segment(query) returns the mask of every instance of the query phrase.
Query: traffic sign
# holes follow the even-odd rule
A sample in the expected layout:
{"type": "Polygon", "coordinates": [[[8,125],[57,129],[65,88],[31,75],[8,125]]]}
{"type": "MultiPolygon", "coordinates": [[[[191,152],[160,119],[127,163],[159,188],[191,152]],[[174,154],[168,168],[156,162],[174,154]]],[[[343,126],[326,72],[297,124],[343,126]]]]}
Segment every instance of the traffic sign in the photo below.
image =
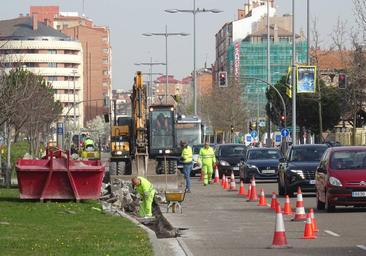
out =
{"type": "Polygon", "coordinates": [[[258,134],[256,130],[254,130],[250,133],[252,137],[252,138],[256,138],[258,134]]]}
{"type": "Polygon", "coordinates": [[[281,134],[283,137],[287,137],[288,136],[290,132],[288,128],[285,128],[281,130],[281,134]]]}
{"type": "Polygon", "coordinates": [[[266,121],[264,120],[259,120],[258,125],[260,127],[265,127],[266,125],[266,121]]]}

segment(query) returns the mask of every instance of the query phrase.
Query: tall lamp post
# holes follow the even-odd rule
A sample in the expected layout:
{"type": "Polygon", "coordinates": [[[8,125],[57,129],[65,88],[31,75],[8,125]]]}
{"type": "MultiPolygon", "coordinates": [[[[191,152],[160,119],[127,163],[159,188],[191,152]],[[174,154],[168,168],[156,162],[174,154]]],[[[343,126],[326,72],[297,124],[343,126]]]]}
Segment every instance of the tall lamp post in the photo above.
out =
{"type": "Polygon", "coordinates": [[[171,13],[189,13],[193,14],[193,87],[194,91],[193,89],[194,114],[197,115],[197,88],[196,81],[197,83],[196,76],[196,14],[201,13],[220,13],[223,11],[216,9],[204,9],[206,8],[199,9],[201,8],[196,8],[196,0],[193,0],[193,9],[169,9],[165,10],[166,12],[171,13]]]}
{"type": "Polygon", "coordinates": [[[77,72],[78,71],[74,69],[72,70],[73,78],[73,106],[74,122],[74,135],[76,131],[76,103],[76,98],[75,81],[75,77],[77,76],[75,76],[77,72]]]}
{"type": "Polygon", "coordinates": [[[166,77],[165,94],[165,103],[167,103],[168,87],[168,37],[171,36],[187,36],[190,34],[186,33],[168,33],[167,29],[167,25],[165,25],[165,32],[163,33],[144,33],[141,35],[146,36],[164,36],[165,38],[165,52],[166,58],[165,62],[166,70],[166,77]]]}
{"type": "Polygon", "coordinates": [[[161,74],[159,73],[153,73],[152,71],[152,67],[158,65],[166,65],[166,63],[160,62],[154,62],[152,61],[152,57],[150,57],[150,62],[135,63],[135,65],[140,65],[149,66],[149,74],[148,72],[149,78],[149,86],[147,88],[147,93],[148,99],[151,99],[152,95],[152,75],[155,74],[161,74]]]}
{"type": "Polygon", "coordinates": [[[296,142],[296,95],[297,91],[296,76],[296,45],[295,24],[295,0],[292,0],[292,144],[294,145],[298,144],[296,142]]]}

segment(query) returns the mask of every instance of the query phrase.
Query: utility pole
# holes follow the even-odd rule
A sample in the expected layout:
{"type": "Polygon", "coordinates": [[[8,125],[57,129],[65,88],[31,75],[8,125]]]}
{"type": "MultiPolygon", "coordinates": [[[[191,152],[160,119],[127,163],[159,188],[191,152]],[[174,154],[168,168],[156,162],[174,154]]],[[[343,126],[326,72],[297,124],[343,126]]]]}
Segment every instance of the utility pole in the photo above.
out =
{"type": "MultiPolygon", "coordinates": [[[[267,81],[270,85],[271,83],[271,79],[270,56],[270,42],[271,38],[270,31],[270,27],[269,10],[270,12],[269,0],[267,0],[267,81]]],[[[270,116],[271,115],[267,114],[267,136],[266,145],[267,147],[271,147],[272,142],[271,141],[271,123],[270,116]]],[[[270,88],[269,86],[268,86],[267,87],[268,92],[270,88]]],[[[269,101],[269,106],[271,109],[271,104],[269,101]]]]}
{"type": "Polygon", "coordinates": [[[296,46],[295,25],[295,0],[292,0],[292,144],[295,145],[297,144],[296,137],[296,95],[297,91],[296,78],[296,46]]]}

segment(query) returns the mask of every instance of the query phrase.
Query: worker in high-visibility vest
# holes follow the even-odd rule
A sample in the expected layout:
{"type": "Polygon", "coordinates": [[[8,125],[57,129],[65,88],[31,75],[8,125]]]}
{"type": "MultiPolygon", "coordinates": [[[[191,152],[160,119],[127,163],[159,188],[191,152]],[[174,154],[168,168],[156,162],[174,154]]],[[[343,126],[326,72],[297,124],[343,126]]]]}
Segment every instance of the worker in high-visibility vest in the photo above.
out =
{"type": "Polygon", "coordinates": [[[152,184],[146,178],[139,176],[135,177],[134,176],[131,180],[133,185],[135,189],[140,195],[142,202],[140,203],[139,214],[142,217],[152,217],[152,205],[154,198],[155,194],[155,190],[152,184]]]}
{"type": "Polygon", "coordinates": [[[212,181],[213,167],[216,162],[215,152],[214,151],[212,147],[210,147],[208,142],[207,141],[201,149],[200,148],[199,156],[198,160],[201,165],[202,171],[204,178],[203,180],[205,187],[209,182],[211,185],[212,181]]]}
{"type": "Polygon", "coordinates": [[[190,175],[192,168],[193,162],[192,164],[193,158],[193,153],[192,149],[185,141],[181,141],[181,145],[182,151],[181,156],[181,160],[183,164],[183,173],[185,178],[186,184],[186,192],[189,193],[191,192],[190,187],[190,175]]]}
{"type": "Polygon", "coordinates": [[[87,137],[84,143],[86,151],[90,151],[88,152],[94,151],[94,141],[89,137],[87,137]]]}

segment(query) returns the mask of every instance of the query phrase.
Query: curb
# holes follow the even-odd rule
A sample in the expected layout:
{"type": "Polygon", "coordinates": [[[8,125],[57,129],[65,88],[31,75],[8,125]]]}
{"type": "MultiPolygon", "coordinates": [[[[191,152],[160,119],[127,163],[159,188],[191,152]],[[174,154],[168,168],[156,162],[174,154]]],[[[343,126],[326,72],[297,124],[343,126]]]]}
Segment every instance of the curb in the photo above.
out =
{"type": "Polygon", "coordinates": [[[139,227],[146,231],[148,235],[153,248],[154,254],[154,255],[159,256],[193,256],[193,255],[189,250],[185,243],[179,238],[175,238],[159,239],[156,236],[155,232],[150,229],[133,218],[127,214],[121,211],[118,211],[118,214],[123,217],[126,218],[137,225],[139,227]]]}

